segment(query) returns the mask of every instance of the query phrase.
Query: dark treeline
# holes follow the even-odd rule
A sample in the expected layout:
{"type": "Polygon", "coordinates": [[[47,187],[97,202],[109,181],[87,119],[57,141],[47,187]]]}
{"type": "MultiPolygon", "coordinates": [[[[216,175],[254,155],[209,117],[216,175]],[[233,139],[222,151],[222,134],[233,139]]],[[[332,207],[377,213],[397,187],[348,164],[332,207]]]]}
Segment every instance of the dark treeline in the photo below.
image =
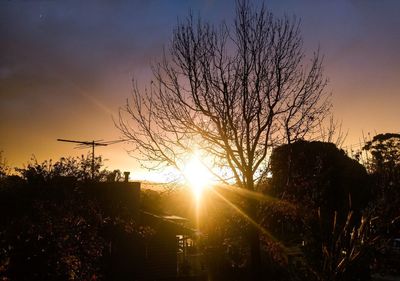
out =
{"type": "MultiPolygon", "coordinates": [[[[96,183],[110,181],[114,182],[120,180],[120,171],[108,171],[102,168],[103,162],[100,156],[95,159],[95,173],[93,178],[91,168],[92,162],[90,157],[63,158],[55,162],[51,160],[40,163],[34,158],[23,168],[17,168],[14,175],[1,174],[0,186],[0,280],[118,280],[113,277],[126,274],[126,269],[120,274],[113,272],[116,263],[122,263],[119,259],[113,259],[108,248],[110,243],[129,235],[135,240],[139,241],[147,230],[136,223],[135,216],[126,205],[112,198],[105,200],[99,196],[100,189],[95,189],[96,183]]],[[[2,169],[8,172],[12,169],[2,169]]],[[[117,189],[111,193],[118,193],[117,189]]],[[[132,259],[134,255],[127,255],[132,259]]]]}
{"type": "MultiPolygon", "coordinates": [[[[370,280],[373,274],[399,274],[399,249],[393,245],[400,236],[399,210],[400,200],[400,134],[381,134],[366,143],[361,152],[366,156],[362,166],[356,159],[361,160],[360,153],[351,158],[331,143],[298,141],[290,145],[283,145],[274,150],[270,159],[271,178],[262,184],[262,188],[256,194],[232,187],[220,186],[204,191],[198,215],[193,197],[188,189],[179,189],[169,192],[141,191],[140,210],[160,215],[173,214],[189,218],[191,226],[199,228],[201,235],[197,239],[197,252],[202,255],[208,276],[214,280],[249,280],[250,272],[249,257],[250,253],[245,230],[250,222],[242,212],[248,199],[260,203],[257,213],[261,235],[262,257],[262,275],[269,280],[370,280]]],[[[97,158],[95,162],[95,178],[91,177],[91,160],[87,157],[75,158],[63,158],[56,162],[48,161],[40,163],[33,159],[26,167],[17,169],[15,175],[10,175],[10,170],[1,158],[0,205],[0,279],[5,280],[148,280],[140,261],[144,245],[153,239],[161,230],[140,221],[130,209],[129,204],[97,196],[97,190],[89,188],[99,182],[115,182],[122,181],[119,171],[108,171],[102,168],[102,158],[97,158]],[[110,242],[127,241],[126,249],[113,256],[110,252],[110,242]]]]}

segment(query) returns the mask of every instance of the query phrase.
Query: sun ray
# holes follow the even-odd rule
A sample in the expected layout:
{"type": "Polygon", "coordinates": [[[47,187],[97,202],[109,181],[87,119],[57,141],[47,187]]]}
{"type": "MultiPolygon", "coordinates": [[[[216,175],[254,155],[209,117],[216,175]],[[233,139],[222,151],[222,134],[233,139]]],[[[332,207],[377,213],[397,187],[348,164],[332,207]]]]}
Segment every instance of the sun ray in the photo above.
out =
{"type": "MultiPolygon", "coordinates": [[[[218,188],[223,189],[238,195],[244,198],[255,200],[259,202],[277,202],[281,201],[280,199],[258,192],[232,186],[233,185],[219,184],[214,188],[208,189],[212,192],[236,212],[247,220],[252,225],[256,227],[260,232],[263,235],[272,241],[280,244],[280,246],[285,253],[289,252],[288,248],[284,245],[270,232],[258,223],[243,210],[228,199],[218,191],[218,188]]],[[[198,153],[194,153],[184,168],[184,177],[192,189],[194,194],[195,200],[196,222],[196,226],[200,227],[200,219],[202,195],[205,188],[209,187],[212,183],[212,175],[208,169],[201,160],[198,153]]],[[[285,203],[292,205],[289,201],[285,203]]]]}
{"type": "Polygon", "coordinates": [[[261,233],[265,235],[273,241],[275,242],[279,242],[279,240],[270,233],[270,232],[260,225],[253,219],[248,215],[241,209],[233,203],[226,198],[220,193],[215,189],[214,189],[211,191],[215,194],[232,208],[239,214],[242,216],[249,222],[254,226],[261,231],[261,233]]]}
{"type": "Polygon", "coordinates": [[[274,202],[281,201],[280,199],[255,191],[248,190],[246,189],[233,186],[220,184],[218,187],[222,188],[229,191],[250,199],[252,199],[263,202],[274,202]]]}

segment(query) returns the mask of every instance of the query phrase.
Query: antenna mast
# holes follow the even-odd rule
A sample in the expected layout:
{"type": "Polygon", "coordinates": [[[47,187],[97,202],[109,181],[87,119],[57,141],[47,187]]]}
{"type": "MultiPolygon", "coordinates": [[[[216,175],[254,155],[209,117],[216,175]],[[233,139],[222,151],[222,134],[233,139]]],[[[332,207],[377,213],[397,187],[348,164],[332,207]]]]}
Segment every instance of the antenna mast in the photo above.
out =
{"type": "Polygon", "coordinates": [[[95,165],[94,161],[95,157],[95,146],[106,146],[109,144],[96,141],[81,141],[73,140],[61,139],[57,139],[57,141],[63,142],[67,142],[74,143],[78,144],[78,147],[82,146],[83,147],[92,147],[91,169],[91,173],[92,179],[93,181],[95,174],[95,165]]]}

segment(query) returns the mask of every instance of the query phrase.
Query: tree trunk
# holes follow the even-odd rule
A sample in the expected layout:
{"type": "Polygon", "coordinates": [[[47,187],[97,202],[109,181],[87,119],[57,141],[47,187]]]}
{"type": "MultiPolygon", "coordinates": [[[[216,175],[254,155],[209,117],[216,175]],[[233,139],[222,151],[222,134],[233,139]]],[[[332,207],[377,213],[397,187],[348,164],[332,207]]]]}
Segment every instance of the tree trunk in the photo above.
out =
{"type": "Polygon", "coordinates": [[[260,239],[260,229],[258,225],[257,213],[258,207],[258,202],[253,199],[247,199],[247,214],[252,220],[254,222],[249,225],[248,236],[249,241],[250,249],[251,274],[252,280],[261,280],[261,262],[260,239]]]}
{"type": "Polygon", "coordinates": [[[250,225],[250,231],[249,236],[250,240],[251,260],[251,268],[253,280],[257,280],[261,279],[261,260],[260,241],[260,237],[259,230],[256,226],[252,225],[250,225]]]}

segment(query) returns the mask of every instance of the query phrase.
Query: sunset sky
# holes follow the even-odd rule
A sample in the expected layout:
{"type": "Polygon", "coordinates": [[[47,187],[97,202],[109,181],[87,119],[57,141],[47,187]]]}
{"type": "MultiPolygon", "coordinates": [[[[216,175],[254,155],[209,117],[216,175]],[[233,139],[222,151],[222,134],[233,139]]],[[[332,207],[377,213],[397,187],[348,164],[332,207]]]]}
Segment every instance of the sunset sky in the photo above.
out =
{"type": "MultiPolygon", "coordinates": [[[[145,1],[0,1],[0,148],[11,167],[21,166],[28,161],[33,153],[40,161],[50,158],[57,159],[62,156],[86,154],[86,150],[76,150],[72,144],[56,142],[57,138],[84,140],[116,140],[121,136],[112,121],[130,94],[132,76],[145,85],[150,76],[150,63],[159,60],[163,48],[169,41],[178,19],[183,19],[191,9],[195,15],[200,14],[204,20],[218,23],[225,19],[229,25],[234,14],[234,1],[205,0],[201,1],[180,1],[149,0],[145,1]]],[[[359,143],[363,133],[400,132],[400,0],[340,0],[330,1],[308,0],[275,0],[265,2],[267,6],[276,16],[295,15],[300,18],[305,48],[311,52],[319,47],[324,55],[325,74],[329,79],[328,92],[332,92],[335,117],[343,122],[343,129],[348,132],[347,145],[359,143]]],[[[131,170],[133,177],[140,178],[143,174],[135,160],[129,157],[125,151],[130,145],[117,145],[101,147],[96,150],[107,159],[106,165],[111,169],[131,170]]]]}

